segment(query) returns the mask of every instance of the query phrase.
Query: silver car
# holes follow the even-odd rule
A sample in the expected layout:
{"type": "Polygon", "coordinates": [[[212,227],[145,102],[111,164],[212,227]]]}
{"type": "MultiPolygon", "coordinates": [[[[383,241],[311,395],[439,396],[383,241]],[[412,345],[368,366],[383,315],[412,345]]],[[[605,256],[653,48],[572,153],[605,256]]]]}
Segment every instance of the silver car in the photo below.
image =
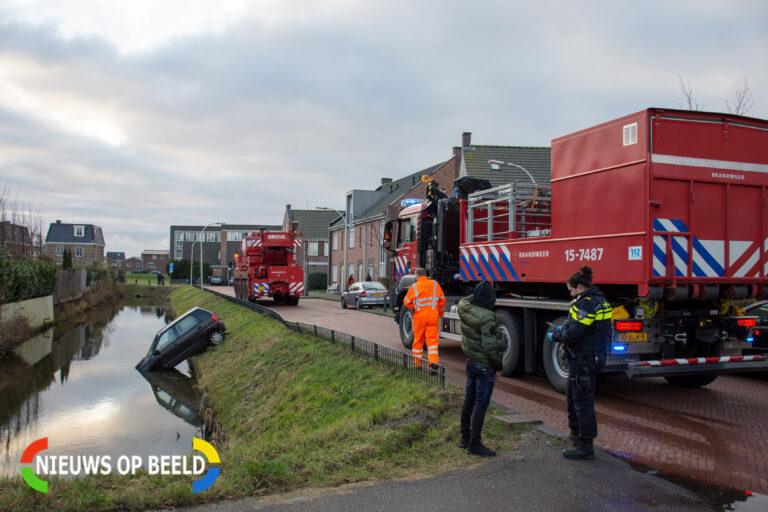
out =
{"type": "Polygon", "coordinates": [[[348,291],[344,292],[341,298],[341,307],[345,309],[349,306],[353,306],[357,309],[367,306],[367,307],[382,306],[384,305],[385,300],[389,301],[389,292],[383,284],[379,282],[367,282],[362,282],[354,283],[350,286],[348,291]]]}

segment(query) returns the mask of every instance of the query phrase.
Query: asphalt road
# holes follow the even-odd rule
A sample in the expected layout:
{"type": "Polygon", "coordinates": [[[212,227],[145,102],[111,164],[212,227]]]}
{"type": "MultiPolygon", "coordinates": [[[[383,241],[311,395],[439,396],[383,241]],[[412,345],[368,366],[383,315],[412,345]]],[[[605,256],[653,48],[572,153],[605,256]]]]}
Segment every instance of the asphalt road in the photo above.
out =
{"type": "MultiPolygon", "coordinates": [[[[674,387],[661,378],[629,379],[622,375],[611,375],[598,394],[596,404],[600,432],[596,441],[597,446],[641,468],[649,468],[661,475],[702,492],[726,494],[732,490],[753,492],[768,495],[768,400],[768,375],[723,375],[705,388],[689,389],[674,387]]],[[[264,304],[280,313],[285,319],[323,326],[403,350],[396,325],[390,317],[352,309],[342,310],[339,303],[320,299],[302,299],[296,307],[264,304]]],[[[521,378],[498,378],[493,396],[494,402],[542,421],[545,425],[562,432],[568,432],[565,397],[555,391],[544,377],[526,376],[521,378]]],[[[440,340],[439,361],[446,365],[448,381],[460,387],[464,385],[464,358],[458,341],[440,340]]],[[[224,292],[230,288],[214,287],[215,291],[224,292]]]]}

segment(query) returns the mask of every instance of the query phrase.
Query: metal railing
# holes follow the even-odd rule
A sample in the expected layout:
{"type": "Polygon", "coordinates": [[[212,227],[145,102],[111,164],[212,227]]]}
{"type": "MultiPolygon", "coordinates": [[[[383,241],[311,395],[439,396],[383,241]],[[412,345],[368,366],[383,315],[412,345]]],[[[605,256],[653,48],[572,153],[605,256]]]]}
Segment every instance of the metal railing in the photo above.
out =
{"type": "Polygon", "coordinates": [[[446,367],[441,364],[431,363],[427,360],[422,358],[415,358],[412,354],[381,344],[345,333],[312,324],[307,324],[299,322],[287,321],[276,312],[266,307],[220,293],[206,288],[210,293],[280,322],[288,328],[302,334],[310,334],[333,344],[339,343],[347,345],[351,352],[389,367],[402,367],[410,377],[445,388],[446,376],[446,367]]]}

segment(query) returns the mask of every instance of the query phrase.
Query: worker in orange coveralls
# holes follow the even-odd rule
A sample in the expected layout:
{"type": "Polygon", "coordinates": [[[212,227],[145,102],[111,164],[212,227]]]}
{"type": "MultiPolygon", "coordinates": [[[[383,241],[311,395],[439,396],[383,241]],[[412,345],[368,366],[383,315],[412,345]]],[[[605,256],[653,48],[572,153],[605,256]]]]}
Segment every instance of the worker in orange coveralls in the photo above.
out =
{"type": "Polygon", "coordinates": [[[409,289],[403,302],[404,306],[414,311],[413,318],[413,327],[414,339],[412,347],[412,353],[415,359],[415,367],[420,368],[425,342],[427,347],[427,358],[432,363],[439,363],[438,356],[438,346],[439,318],[444,316],[445,304],[445,295],[440,285],[435,281],[426,277],[426,272],[424,268],[418,267],[415,272],[417,280],[409,289]]]}

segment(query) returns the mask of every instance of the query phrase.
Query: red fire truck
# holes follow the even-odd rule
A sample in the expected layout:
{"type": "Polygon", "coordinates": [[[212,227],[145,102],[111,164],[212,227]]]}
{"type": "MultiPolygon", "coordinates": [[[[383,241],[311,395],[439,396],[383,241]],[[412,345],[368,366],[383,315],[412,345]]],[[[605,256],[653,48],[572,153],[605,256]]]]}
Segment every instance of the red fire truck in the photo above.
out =
{"type": "Polygon", "coordinates": [[[253,302],[264,297],[270,297],[278,304],[297,305],[300,297],[304,293],[303,267],[294,264],[294,252],[296,247],[302,244],[296,237],[298,233],[257,231],[251,235],[243,237],[240,254],[236,255],[233,276],[233,284],[236,297],[253,302]]]}
{"type": "MultiPolygon", "coordinates": [[[[596,283],[614,307],[613,330],[605,372],[625,371],[629,376],[662,376],[674,384],[696,388],[712,382],[719,373],[768,369],[764,354],[748,355],[756,326],[755,317],[739,316],[738,301],[768,296],[768,121],[725,114],[652,108],[552,140],[551,184],[513,183],[488,189],[489,183],[462,177],[455,182],[459,196],[410,207],[385,226],[385,244],[394,255],[396,321],[406,349],[412,342],[412,312],[402,307],[402,298],[415,277],[409,271],[421,266],[456,298],[470,293],[473,284],[483,279],[493,283],[497,294],[496,312],[506,346],[503,375],[544,372],[555,389],[564,392],[568,378],[564,348],[546,338],[547,322],[564,323],[570,305],[565,280],[582,265],[592,266],[596,283]]],[[[447,312],[440,329],[443,338],[461,339],[458,315],[447,312]]]]}

